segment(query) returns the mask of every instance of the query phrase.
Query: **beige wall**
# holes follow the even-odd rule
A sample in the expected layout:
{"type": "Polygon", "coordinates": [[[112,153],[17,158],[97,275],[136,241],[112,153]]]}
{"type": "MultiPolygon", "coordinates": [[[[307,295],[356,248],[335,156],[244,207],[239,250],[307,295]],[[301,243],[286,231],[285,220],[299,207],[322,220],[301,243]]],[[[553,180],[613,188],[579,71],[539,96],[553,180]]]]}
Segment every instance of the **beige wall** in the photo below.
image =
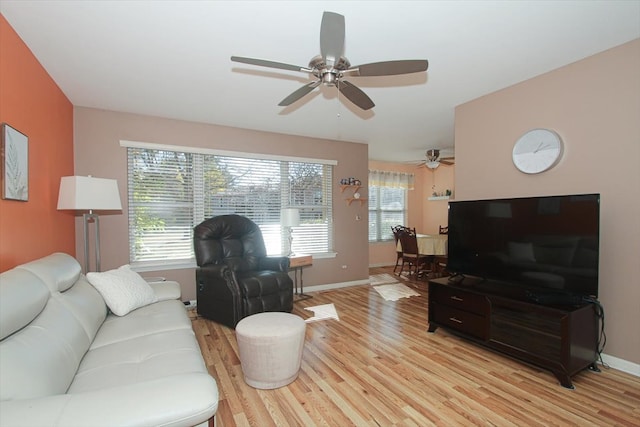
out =
{"type": "Polygon", "coordinates": [[[451,198],[455,200],[455,188],[454,183],[455,169],[455,165],[440,165],[437,169],[433,170],[429,169],[425,169],[424,176],[425,178],[423,204],[424,202],[424,211],[423,228],[425,234],[435,234],[439,233],[439,227],[448,225],[448,200],[427,200],[434,192],[440,194],[448,189],[452,190],[453,194],[451,198]]]}
{"type": "MultiPolygon", "coordinates": [[[[100,220],[102,269],[106,270],[129,263],[127,220],[127,195],[126,191],[127,173],[126,149],[120,147],[119,140],[128,140],[255,153],[260,153],[337,160],[334,179],[334,229],[336,258],[315,259],[312,267],[304,269],[305,291],[315,285],[362,281],[368,279],[368,260],[366,256],[368,246],[367,217],[367,207],[354,203],[349,207],[344,200],[338,184],[340,177],[356,177],[366,182],[368,171],[368,145],[284,135],[108,111],[76,107],[74,111],[75,174],[117,179],[123,204],[123,215],[102,215],[100,220]]],[[[181,283],[184,300],[195,299],[195,273],[193,269],[158,271],[143,273],[150,276],[163,276],[181,283]]],[[[76,220],[76,252],[81,262],[83,257],[81,221],[76,220]]],[[[367,198],[367,191],[365,187],[361,191],[363,197],[367,198]]]]}
{"type": "MultiPolygon", "coordinates": [[[[415,174],[415,189],[408,191],[407,209],[408,215],[407,226],[414,227],[418,233],[429,234],[439,233],[439,225],[446,225],[448,212],[447,208],[448,204],[446,200],[428,201],[428,197],[435,191],[440,192],[453,188],[454,166],[439,166],[436,170],[432,170],[412,164],[405,164],[376,161],[370,160],[369,168],[374,170],[395,171],[415,174]]],[[[383,266],[394,265],[396,261],[396,250],[393,242],[377,242],[369,244],[369,266],[383,266]]]]}
{"type": "Polygon", "coordinates": [[[455,182],[456,198],[464,200],[482,198],[599,192],[601,196],[600,261],[599,297],[605,309],[607,342],[605,354],[636,364],[640,363],[640,261],[640,228],[638,222],[640,215],[640,39],[631,42],[475,100],[457,107],[455,124],[456,170],[455,182]],[[559,133],[565,144],[565,155],[556,167],[540,175],[526,175],[517,171],[510,160],[513,143],[527,130],[538,127],[549,128],[559,133]]]}

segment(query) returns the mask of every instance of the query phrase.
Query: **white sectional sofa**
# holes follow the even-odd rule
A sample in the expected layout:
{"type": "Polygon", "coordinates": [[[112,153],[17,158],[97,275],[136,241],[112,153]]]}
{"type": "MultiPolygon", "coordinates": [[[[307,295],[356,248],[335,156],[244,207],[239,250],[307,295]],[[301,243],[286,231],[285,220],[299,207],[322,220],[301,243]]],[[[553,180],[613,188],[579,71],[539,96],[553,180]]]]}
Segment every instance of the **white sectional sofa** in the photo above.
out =
{"type": "Polygon", "coordinates": [[[81,267],[73,257],[59,252],[5,272],[0,275],[0,426],[174,426],[213,425],[213,417],[218,407],[218,389],[215,381],[208,373],[184,305],[179,299],[179,285],[174,282],[150,283],[155,292],[154,302],[136,309],[123,316],[117,316],[109,311],[104,299],[81,272],[81,267]]]}

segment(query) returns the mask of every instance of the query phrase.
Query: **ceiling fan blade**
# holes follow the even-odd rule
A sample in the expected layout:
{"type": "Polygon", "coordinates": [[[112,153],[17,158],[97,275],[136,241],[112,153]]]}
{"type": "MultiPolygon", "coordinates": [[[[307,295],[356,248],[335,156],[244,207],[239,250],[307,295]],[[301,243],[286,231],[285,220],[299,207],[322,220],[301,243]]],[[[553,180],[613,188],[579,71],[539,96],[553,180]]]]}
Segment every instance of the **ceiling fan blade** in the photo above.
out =
{"type": "Polygon", "coordinates": [[[344,50],[345,30],[345,25],[344,16],[336,13],[325,11],[322,19],[320,37],[320,42],[321,54],[325,62],[328,67],[333,67],[342,55],[344,50]]]}
{"type": "Polygon", "coordinates": [[[399,60],[397,61],[388,61],[365,64],[353,67],[345,71],[346,74],[352,70],[354,71],[352,75],[361,76],[381,76],[405,74],[427,71],[428,65],[428,60],[399,60]]]}
{"type": "Polygon", "coordinates": [[[321,84],[320,79],[303,86],[292,93],[281,101],[278,105],[281,106],[287,106],[293,103],[301,98],[310,92],[321,84]]]}
{"type": "Polygon", "coordinates": [[[364,110],[369,110],[375,106],[374,102],[361,90],[359,88],[345,80],[340,80],[338,83],[338,87],[341,93],[358,107],[364,110]]]}
{"type": "Polygon", "coordinates": [[[231,56],[231,61],[272,68],[294,71],[311,72],[312,70],[304,67],[288,64],[272,61],[245,57],[231,56]]]}
{"type": "Polygon", "coordinates": [[[446,158],[442,158],[438,161],[441,161],[439,162],[445,165],[454,165],[455,163],[454,159],[453,157],[450,157],[446,158]]]}

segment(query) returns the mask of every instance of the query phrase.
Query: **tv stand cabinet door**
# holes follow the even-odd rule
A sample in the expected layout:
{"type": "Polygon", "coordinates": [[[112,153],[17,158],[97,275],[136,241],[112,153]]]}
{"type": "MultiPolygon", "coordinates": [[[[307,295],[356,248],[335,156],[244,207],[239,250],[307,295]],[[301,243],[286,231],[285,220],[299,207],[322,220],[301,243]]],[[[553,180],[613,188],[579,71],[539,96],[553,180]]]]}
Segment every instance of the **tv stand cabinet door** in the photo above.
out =
{"type": "Polygon", "coordinates": [[[564,312],[541,310],[536,306],[528,304],[524,305],[502,300],[492,299],[491,327],[490,340],[491,345],[504,348],[505,352],[514,353],[511,355],[536,359],[537,363],[554,364],[561,365],[562,355],[562,345],[563,323],[568,313],[564,312]]]}
{"type": "Polygon", "coordinates": [[[492,307],[489,346],[504,353],[522,360],[552,371],[563,387],[572,388],[571,376],[586,368],[594,366],[597,359],[597,334],[598,322],[595,310],[591,305],[570,309],[553,308],[495,297],[490,297],[492,307]]]}

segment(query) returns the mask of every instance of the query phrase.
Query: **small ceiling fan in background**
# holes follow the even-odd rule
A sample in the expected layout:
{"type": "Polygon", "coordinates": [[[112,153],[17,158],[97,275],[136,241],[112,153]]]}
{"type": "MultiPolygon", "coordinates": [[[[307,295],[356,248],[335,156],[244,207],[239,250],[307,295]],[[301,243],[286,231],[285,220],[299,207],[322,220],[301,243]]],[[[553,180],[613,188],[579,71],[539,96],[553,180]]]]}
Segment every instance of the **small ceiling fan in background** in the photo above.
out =
{"type": "Polygon", "coordinates": [[[311,74],[318,79],[301,87],[282,100],[278,106],[288,106],[302,98],[323,83],[327,86],[336,86],[343,95],[361,109],[368,110],[376,105],[361,89],[344,79],[345,76],[355,77],[362,76],[385,76],[423,72],[428,69],[428,60],[401,60],[370,63],[352,67],[348,59],[344,57],[345,23],[344,16],[331,12],[324,12],[321,25],[320,38],[320,48],[321,54],[312,58],[307,67],[293,65],[267,60],[235,56],[230,57],[232,61],[254,65],[285,70],[305,72],[311,74]]]}
{"type": "Polygon", "coordinates": [[[449,166],[455,164],[455,158],[453,155],[446,157],[440,157],[440,149],[430,149],[425,152],[426,159],[420,162],[419,167],[426,167],[430,169],[436,169],[441,164],[449,166]]]}

